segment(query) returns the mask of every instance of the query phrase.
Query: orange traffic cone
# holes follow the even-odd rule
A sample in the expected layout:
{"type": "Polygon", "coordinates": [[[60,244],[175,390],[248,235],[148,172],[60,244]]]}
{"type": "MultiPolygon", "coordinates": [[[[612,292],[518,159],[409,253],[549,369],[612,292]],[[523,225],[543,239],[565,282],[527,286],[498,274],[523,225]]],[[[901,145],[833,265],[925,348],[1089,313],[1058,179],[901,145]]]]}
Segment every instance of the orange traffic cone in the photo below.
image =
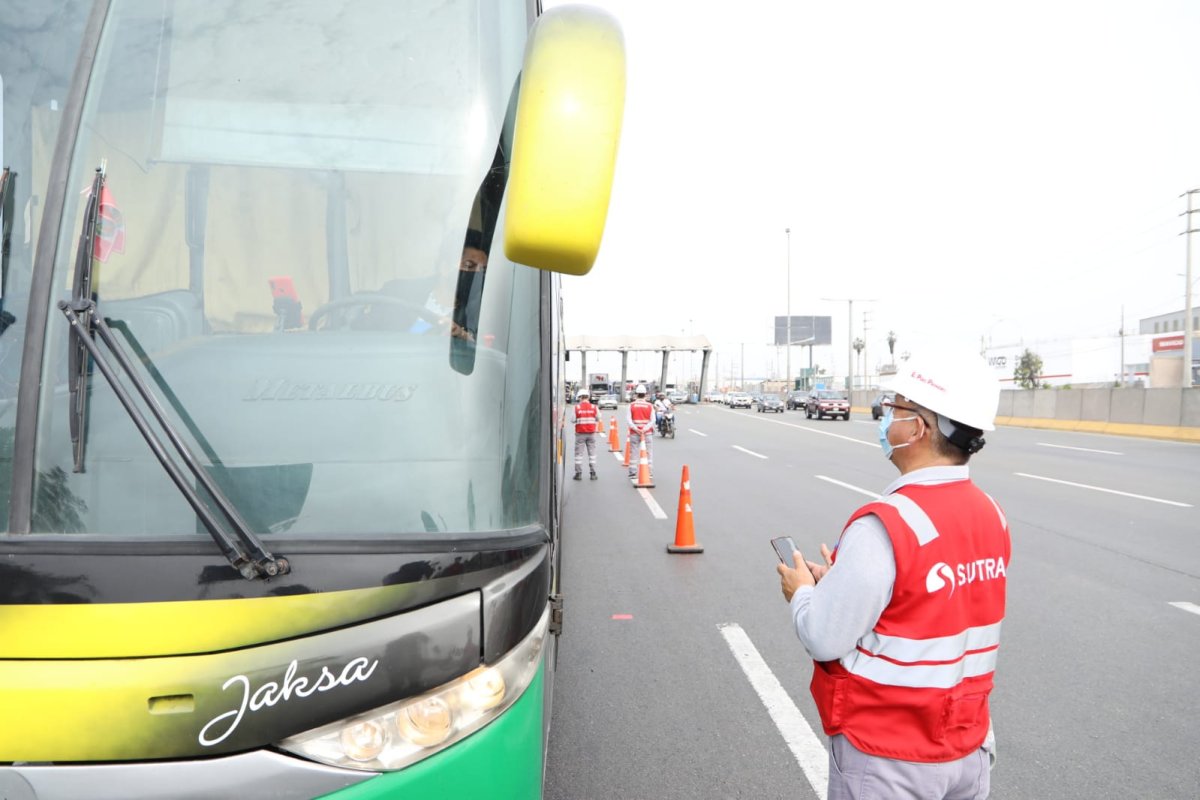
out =
{"type": "Polygon", "coordinates": [[[666,548],[669,553],[703,553],[703,546],[695,543],[689,472],[688,465],[683,465],[676,531],[674,544],[668,544],[666,548]]]}
{"type": "Polygon", "coordinates": [[[620,452],[619,435],[618,435],[616,419],[614,415],[610,420],[609,434],[608,432],[610,452],[620,452]]]}
{"type": "Polygon", "coordinates": [[[624,450],[624,459],[623,466],[628,467],[630,466],[631,448],[631,443],[627,437],[626,444],[624,450]]]}
{"type": "Polygon", "coordinates": [[[645,435],[640,438],[640,447],[637,478],[634,484],[635,488],[654,488],[655,485],[650,470],[645,435]]]}

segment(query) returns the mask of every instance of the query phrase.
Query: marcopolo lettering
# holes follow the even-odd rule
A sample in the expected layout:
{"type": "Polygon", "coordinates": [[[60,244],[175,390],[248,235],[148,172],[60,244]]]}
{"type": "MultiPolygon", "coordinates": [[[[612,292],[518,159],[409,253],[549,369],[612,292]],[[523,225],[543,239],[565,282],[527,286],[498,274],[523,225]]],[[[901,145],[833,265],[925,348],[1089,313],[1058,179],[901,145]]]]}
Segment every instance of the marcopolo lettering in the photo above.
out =
{"type": "Polygon", "coordinates": [[[352,400],[406,401],[412,397],[416,390],[417,386],[374,382],[348,383],[320,382],[299,382],[280,378],[257,380],[243,399],[248,402],[265,401],[352,400]]]}

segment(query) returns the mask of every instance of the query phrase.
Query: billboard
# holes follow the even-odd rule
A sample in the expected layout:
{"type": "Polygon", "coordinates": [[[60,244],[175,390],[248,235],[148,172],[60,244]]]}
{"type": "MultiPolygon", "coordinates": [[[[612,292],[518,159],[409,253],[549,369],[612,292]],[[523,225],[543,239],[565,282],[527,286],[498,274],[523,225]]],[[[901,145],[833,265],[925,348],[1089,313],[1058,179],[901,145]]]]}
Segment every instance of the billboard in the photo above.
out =
{"type": "MultiPolygon", "coordinates": [[[[792,315],[791,320],[791,344],[820,345],[831,345],[831,316],[800,316],[792,315]]],[[[774,328],[774,345],[779,346],[788,344],[788,316],[776,316],[774,328]]]]}

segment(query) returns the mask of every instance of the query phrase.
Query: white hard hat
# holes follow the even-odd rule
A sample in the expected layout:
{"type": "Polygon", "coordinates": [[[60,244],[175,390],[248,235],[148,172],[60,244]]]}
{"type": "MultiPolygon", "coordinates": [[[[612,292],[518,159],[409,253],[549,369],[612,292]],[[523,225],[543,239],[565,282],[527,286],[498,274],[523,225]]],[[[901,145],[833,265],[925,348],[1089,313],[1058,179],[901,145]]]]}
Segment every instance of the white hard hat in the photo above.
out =
{"type": "Polygon", "coordinates": [[[900,364],[896,375],[884,381],[883,388],[893,391],[959,425],[992,432],[999,403],[1000,383],[980,355],[950,351],[927,351],[913,356],[900,364]]]}
{"type": "Polygon", "coordinates": [[[577,399],[586,397],[590,397],[590,393],[588,389],[580,389],[577,394],[577,399]]]}
{"type": "Polygon", "coordinates": [[[647,390],[646,386],[643,384],[638,384],[635,388],[635,394],[646,394],[647,390]]]}

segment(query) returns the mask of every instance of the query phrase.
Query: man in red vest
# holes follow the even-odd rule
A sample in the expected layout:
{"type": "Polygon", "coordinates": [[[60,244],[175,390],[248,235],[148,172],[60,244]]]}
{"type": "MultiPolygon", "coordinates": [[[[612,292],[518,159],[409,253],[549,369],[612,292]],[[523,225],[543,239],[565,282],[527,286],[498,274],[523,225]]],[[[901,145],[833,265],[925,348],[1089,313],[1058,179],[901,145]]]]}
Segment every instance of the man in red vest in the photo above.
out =
{"type": "Polygon", "coordinates": [[[1007,521],[998,504],[969,479],[967,461],[984,445],[983,432],[993,430],[999,395],[999,383],[978,355],[911,356],[887,387],[896,393],[879,424],[879,441],[884,454],[899,470],[900,477],[850,517],[833,552],[822,544],[823,565],[794,554],[796,568],[778,565],[784,597],[788,600],[796,633],[814,662],[811,690],[830,744],[828,800],[856,800],[867,797],[910,797],[982,800],[988,796],[994,748],[989,703],[1005,605],[1006,578],[1011,550],[1007,521]]]}
{"type": "Polygon", "coordinates": [[[598,408],[590,402],[590,392],[586,389],[581,389],[578,394],[574,414],[575,436],[574,463],[574,480],[581,480],[584,455],[586,450],[589,466],[591,479],[595,481],[598,477],[595,469],[596,459],[596,434],[598,430],[598,408]]]}
{"type": "Polygon", "coordinates": [[[653,434],[655,429],[656,420],[655,407],[646,399],[647,387],[643,384],[638,384],[635,388],[635,398],[629,405],[627,414],[628,440],[630,451],[629,478],[636,482],[641,443],[645,443],[648,465],[652,473],[653,462],[652,457],[653,434]]]}

